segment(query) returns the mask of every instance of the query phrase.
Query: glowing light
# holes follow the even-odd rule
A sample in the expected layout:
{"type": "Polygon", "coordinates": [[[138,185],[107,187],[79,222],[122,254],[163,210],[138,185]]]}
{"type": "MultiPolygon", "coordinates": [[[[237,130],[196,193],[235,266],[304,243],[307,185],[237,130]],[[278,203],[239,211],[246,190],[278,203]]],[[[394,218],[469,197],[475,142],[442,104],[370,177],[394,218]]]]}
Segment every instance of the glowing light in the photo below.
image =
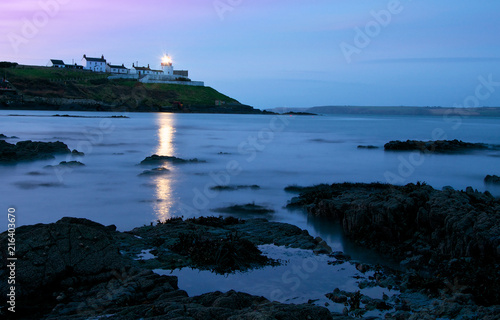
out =
{"type": "MultiPolygon", "coordinates": [[[[157,177],[154,181],[156,188],[155,193],[157,201],[153,206],[158,220],[163,221],[172,217],[171,209],[172,209],[174,203],[173,196],[173,178],[169,175],[157,177]]],[[[161,115],[158,119],[158,125],[159,129],[158,134],[158,141],[159,143],[156,149],[155,153],[159,155],[165,155],[170,156],[175,154],[175,147],[173,143],[175,134],[174,119],[169,115],[161,115]]]]}
{"type": "Polygon", "coordinates": [[[162,58],[162,65],[171,65],[172,63],[172,59],[169,55],[165,54],[162,58]]]}

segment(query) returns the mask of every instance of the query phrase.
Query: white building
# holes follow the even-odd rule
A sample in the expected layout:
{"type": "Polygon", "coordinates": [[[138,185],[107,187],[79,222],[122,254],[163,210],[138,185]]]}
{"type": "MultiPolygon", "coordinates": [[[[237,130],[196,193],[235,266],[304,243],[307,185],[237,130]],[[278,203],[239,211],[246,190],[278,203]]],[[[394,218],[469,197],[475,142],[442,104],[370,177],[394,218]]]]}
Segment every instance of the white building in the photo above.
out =
{"type": "Polygon", "coordinates": [[[122,66],[107,64],[106,67],[106,72],[116,74],[129,74],[129,72],[130,70],[124,66],[124,64],[120,65],[122,66]]]}
{"type": "Polygon", "coordinates": [[[162,75],[164,71],[160,70],[154,70],[150,68],[149,63],[147,67],[142,67],[136,66],[133,63],[132,68],[130,71],[131,74],[146,75],[162,75]]]}
{"type": "Polygon", "coordinates": [[[169,76],[173,76],[174,72],[172,60],[168,55],[165,55],[162,59],[161,67],[164,75],[169,76]]]}
{"type": "Polygon", "coordinates": [[[82,63],[84,67],[84,69],[89,70],[96,72],[106,72],[106,59],[105,61],[103,54],[101,58],[94,58],[88,57],[84,54],[83,58],[82,59],[82,63]]]}

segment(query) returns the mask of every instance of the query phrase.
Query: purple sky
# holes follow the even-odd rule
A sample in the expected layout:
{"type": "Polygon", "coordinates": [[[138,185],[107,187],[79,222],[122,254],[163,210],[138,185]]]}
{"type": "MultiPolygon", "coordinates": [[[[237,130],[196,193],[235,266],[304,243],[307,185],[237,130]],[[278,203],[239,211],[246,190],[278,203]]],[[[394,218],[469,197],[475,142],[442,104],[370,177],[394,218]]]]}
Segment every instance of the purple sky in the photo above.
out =
{"type": "Polygon", "coordinates": [[[110,63],[130,66],[134,62],[159,68],[161,55],[166,52],[173,56],[175,69],[189,69],[192,80],[204,80],[206,84],[245,103],[261,108],[284,107],[304,107],[320,105],[393,105],[448,106],[461,105],[500,106],[500,56],[500,1],[485,1],[375,0],[348,1],[344,0],[205,0],[172,1],[168,0],[123,0],[119,1],[73,0],[3,0],[0,6],[0,61],[15,61],[23,64],[46,65],[50,58],[79,63],[84,53],[91,57],[104,55],[110,63]],[[491,84],[478,94],[479,77],[491,84]]]}

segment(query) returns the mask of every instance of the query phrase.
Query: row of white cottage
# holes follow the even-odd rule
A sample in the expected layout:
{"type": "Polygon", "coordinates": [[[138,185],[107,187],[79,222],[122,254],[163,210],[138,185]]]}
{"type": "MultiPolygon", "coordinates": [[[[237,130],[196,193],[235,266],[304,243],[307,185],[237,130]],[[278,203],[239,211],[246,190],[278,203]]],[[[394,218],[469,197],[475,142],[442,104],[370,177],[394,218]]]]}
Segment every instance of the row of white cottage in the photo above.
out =
{"type": "Polygon", "coordinates": [[[133,64],[131,69],[127,68],[123,65],[112,65],[107,62],[103,55],[99,58],[87,57],[84,53],[82,60],[82,65],[67,65],[61,60],[51,59],[47,66],[51,67],[77,69],[90,70],[94,72],[106,72],[116,74],[127,74],[150,75],[159,75],[174,76],[184,78],[188,77],[188,70],[174,70],[173,67],[172,62],[162,62],[161,66],[163,70],[157,70],[151,69],[148,63],[148,67],[140,67],[133,64]]]}

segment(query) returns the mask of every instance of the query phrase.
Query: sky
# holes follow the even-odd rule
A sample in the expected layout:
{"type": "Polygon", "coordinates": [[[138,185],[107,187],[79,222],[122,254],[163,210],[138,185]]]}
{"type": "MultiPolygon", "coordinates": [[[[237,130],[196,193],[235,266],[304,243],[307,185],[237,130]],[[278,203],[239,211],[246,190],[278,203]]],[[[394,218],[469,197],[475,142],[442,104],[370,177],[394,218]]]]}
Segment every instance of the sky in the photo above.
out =
{"type": "Polygon", "coordinates": [[[500,106],[500,1],[440,0],[285,0],[123,0],[117,1],[87,0],[2,0],[0,7],[0,61],[14,61],[21,64],[46,65],[50,59],[61,59],[68,63],[80,63],[83,54],[92,57],[104,56],[112,64],[123,64],[130,68],[133,62],[158,68],[164,52],[172,56],[175,69],[188,69],[193,80],[198,80],[244,103],[263,109],[282,107],[306,107],[330,105],[405,106],[436,106],[449,107],[500,106]]]}

